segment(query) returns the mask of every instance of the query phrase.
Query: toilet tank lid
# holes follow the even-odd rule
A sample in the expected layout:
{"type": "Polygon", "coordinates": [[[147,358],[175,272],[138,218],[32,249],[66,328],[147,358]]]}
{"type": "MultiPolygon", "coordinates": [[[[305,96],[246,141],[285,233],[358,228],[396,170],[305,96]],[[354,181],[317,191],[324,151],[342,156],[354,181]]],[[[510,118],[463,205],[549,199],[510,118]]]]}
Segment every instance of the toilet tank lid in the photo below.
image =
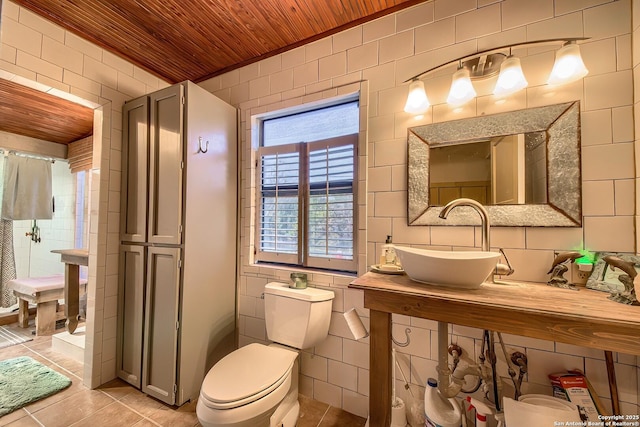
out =
{"type": "Polygon", "coordinates": [[[265,294],[270,294],[282,296],[290,298],[304,300],[312,302],[317,302],[331,300],[334,298],[334,291],[310,287],[300,289],[290,288],[288,284],[276,282],[269,282],[265,287],[265,294]]]}

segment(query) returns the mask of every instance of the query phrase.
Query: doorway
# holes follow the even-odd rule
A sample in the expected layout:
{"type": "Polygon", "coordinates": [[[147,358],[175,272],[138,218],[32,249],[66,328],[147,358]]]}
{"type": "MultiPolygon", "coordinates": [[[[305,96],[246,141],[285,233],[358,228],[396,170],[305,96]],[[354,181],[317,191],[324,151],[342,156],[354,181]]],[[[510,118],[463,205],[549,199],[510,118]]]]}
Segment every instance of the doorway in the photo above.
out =
{"type": "MultiPolygon", "coordinates": [[[[89,152],[89,161],[93,157],[93,162],[84,173],[71,173],[64,155],[51,154],[40,150],[42,146],[34,143],[26,152],[36,155],[40,152],[43,157],[54,157],[56,162],[52,166],[52,183],[55,188],[60,183],[60,188],[54,190],[56,209],[56,214],[64,218],[61,222],[62,231],[52,224],[54,220],[17,221],[13,234],[16,250],[17,277],[35,277],[60,273],[64,273],[64,265],[60,260],[60,255],[51,253],[51,249],[67,249],[81,247],[89,250],[89,266],[81,273],[88,279],[87,298],[91,301],[87,304],[84,361],[84,383],[89,387],[93,386],[92,380],[95,373],[92,369],[95,356],[100,357],[100,343],[94,343],[94,329],[97,322],[101,326],[102,305],[96,310],[96,283],[100,282],[104,287],[104,268],[101,272],[97,267],[96,256],[106,243],[106,226],[101,229],[97,226],[99,215],[103,208],[100,202],[101,187],[109,183],[101,181],[100,162],[109,161],[111,132],[111,102],[107,101],[102,105],[95,104],[90,101],[77,100],[92,110],[93,122],[93,147],[89,152]],[[101,281],[97,277],[102,274],[101,281]]],[[[0,147],[13,151],[22,151],[20,145],[6,138],[6,132],[0,132],[0,147]]],[[[17,313],[0,314],[0,325],[17,322],[17,313]]],[[[103,263],[105,255],[101,254],[103,263]]]]}

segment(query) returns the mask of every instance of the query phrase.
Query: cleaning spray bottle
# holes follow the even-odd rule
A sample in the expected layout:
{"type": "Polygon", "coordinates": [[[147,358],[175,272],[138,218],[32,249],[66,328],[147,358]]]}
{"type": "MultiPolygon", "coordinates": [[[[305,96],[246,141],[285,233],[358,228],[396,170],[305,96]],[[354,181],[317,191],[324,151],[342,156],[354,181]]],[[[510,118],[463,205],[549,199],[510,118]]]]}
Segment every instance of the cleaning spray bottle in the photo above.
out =
{"type": "Polygon", "coordinates": [[[462,412],[458,403],[454,398],[444,398],[437,387],[437,379],[429,378],[427,382],[424,399],[425,405],[425,427],[461,427],[462,412]]]}
{"type": "Polygon", "coordinates": [[[476,413],[476,420],[475,427],[487,427],[487,414],[494,414],[490,407],[483,402],[476,399],[468,395],[466,399],[470,406],[468,410],[475,409],[476,413]]]}

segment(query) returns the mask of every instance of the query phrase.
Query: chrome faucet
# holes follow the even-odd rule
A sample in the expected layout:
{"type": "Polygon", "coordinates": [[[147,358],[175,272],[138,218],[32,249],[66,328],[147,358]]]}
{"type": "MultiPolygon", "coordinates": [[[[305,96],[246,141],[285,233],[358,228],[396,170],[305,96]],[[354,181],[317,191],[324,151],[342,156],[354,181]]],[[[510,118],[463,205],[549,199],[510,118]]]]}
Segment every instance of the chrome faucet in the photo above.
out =
{"type": "MultiPolygon", "coordinates": [[[[490,222],[488,214],[483,205],[472,199],[464,198],[460,198],[452,201],[445,205],[439,215],[439,218],[446,219],[451,210],[459,206],[468,206],[477,211],[481,218],[482,222],[482,251],[490,251],[490,222]]],[[[490,275],[490,282],[494,284],[495,268],[490,275]]]]}
{"type": "Polygon", "coordinates": [[[490,226],[490,222],[488,214],[483,205],[472,199],[464,198],[460,198],[452,201],[445,205],[439,215],[439,218],[446,219],[452,209],[459,206],[468,206],[474,208],[480,216],[482,221],[482,251],[490,251],[490,238],[489,234],[490,226]]]}

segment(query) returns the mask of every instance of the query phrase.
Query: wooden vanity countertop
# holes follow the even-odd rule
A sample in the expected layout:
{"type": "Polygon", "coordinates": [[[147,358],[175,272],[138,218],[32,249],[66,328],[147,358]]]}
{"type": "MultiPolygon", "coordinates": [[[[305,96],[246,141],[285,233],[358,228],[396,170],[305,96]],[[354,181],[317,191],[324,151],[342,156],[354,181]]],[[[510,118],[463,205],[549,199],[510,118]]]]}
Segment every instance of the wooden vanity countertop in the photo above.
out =
{"type": "Polygon", "coordinates": [[[580,287],[578,291],[549,286],[543,283],[523,282],[496,279],[497,284],[486,283],[476,290],[457,289],[423,284],[412,281],[407,275],[391,275],[369,272],[353,280],[348,287],[365,290],[365,307],[377,311],[400,314],[529,337],[566,343],[580,346],[640,355],[640,306],[631,306],[608,300],[608,293],[580,287]]]}

